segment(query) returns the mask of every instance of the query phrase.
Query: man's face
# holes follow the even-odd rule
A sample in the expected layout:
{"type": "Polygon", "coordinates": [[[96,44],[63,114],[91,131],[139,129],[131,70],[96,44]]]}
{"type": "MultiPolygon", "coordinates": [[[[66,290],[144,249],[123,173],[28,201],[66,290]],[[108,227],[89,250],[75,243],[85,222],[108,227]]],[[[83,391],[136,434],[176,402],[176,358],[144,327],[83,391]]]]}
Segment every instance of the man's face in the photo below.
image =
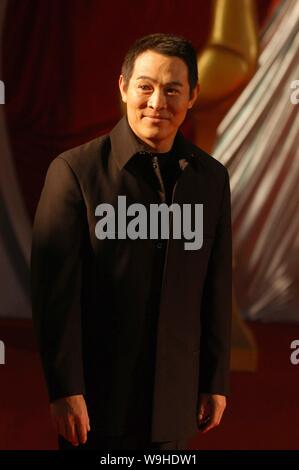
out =
{"type": "Polygon", "coordinates": [[[127,114],[129,123],[132,129],[140,139],[159,152],[167,152],[171,147],[178,129],[184,120],[188,109],[192,107],[198,95],[198,85],[193,91],[191,97],[188,76],[188,70],[184,61],[177,57],[165,56],[150,50],[141,54],[136,58],[132,75],[128,85],[121,74],[119,84],[123,101],[127,104],[127,114]]]}

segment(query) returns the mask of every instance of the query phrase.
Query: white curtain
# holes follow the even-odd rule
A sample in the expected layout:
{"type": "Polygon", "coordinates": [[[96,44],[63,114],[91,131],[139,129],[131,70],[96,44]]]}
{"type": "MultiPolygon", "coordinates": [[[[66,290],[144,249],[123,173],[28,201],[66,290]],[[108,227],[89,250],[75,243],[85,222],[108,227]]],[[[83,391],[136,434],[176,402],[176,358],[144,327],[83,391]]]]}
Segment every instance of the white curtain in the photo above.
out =
{"type": "Polygon", "coordinates": [[[292,103],[291,94],[297,92],[291,88],[293,81],[299,80],[299,0],[285,0],[275,12],[261,37],[261,51],[258,69],[255,75],[218,128],[218,140],[213,154],[228,168],[230,174],[232,195],[232,214],[234,234],[234,249],[236,265],[234,278],[239,306],[244,317],[266,321],[291,322],[299,322],[299,104],[292,103]]]}

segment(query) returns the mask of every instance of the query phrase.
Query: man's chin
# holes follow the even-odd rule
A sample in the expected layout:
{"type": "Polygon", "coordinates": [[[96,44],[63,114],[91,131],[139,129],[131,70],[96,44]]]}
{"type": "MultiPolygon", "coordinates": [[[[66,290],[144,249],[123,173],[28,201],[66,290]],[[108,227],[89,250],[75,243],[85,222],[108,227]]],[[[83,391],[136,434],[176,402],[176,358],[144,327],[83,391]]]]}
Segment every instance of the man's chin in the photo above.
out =
{"type": "Polygon", "coordinates": [[[142,140],[146,141],[150,141],[157,144],[164,141],[167,137],[165,135],[158,132],[144,132],[143,135],[142,140]]]}
{"type": "Polygon", "coordinates": [[[142,126],[142,128],[140,130],[143,135],[147,138],[152,138],[163,139],[169,135],[169,132],[166,132],[165,126],[157,125],[150,125],[142,126]]]}

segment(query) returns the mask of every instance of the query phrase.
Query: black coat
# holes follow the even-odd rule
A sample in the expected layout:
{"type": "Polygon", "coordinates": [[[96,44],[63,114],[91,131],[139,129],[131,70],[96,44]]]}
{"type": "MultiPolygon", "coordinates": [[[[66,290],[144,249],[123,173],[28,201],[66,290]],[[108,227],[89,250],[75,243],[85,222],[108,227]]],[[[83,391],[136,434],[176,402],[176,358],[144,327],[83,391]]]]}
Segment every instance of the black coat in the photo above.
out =
{"type": "Polygon", "coordinates": [[[179,161],[181,174],[173,193],[173,202],[180,204],[203,204],[203,247],[190,252],[184,249],[185,240],[171,239],[167,242],[161,297],[153,292],[153,285],[162,245],[151,239],[98,240],[94,232],[99,218],[95,216],[95,207],[103,202],[117,205],[117,195],[126,195],[128,205],[134,202],[142,203],[147,207],[152,203],[159,203],[155,177],[151,163],[144,153],[145,148],[132,133],[125,116],[110,133],[60,155],[50,165],[35,217],[32,250],[32,292],[33,312],[46,379],[51,400],[74,394],[85,394],[93,426],[104,435],[117,435],[140,427],[144,419],[152,419],[152,437],[153,441],[182,439],[197,431],[198,396],[200,392],[228,395],[231,320],[232,260],[229,178],[227,170],[215,159],[177,134],[174,145],[179,161]],[[153,404],[148,414],[150,400],[153,404]]]}

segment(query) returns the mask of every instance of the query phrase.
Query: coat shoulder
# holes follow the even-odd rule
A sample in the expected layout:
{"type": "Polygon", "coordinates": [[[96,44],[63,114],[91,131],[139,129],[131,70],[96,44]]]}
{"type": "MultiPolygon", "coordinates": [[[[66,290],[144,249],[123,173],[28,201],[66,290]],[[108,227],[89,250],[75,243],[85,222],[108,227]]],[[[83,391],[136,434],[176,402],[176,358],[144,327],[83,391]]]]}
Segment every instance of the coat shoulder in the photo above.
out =
{"type": "Polygon", "coordinates": [[[197,165],[202,166],[207,170],[215,174],[215,176],[222,178],[227,176],[228,172],[227,168],[218,160],[214,157],[199,147],[193,144],[191,144],[192,152],[195,158],[197,165]]]}
{"type": "Polygon", "coordinates": [[[57,156],[55,160],[60,159],[64,160],[79,179],[81,179],[82,175],[87,172],[91,170],[96,166],[100,165],[103,158],[109,155],[111,147],[111,144],[109,134],[106,134],[99,137],[95,138],[80,145],[63,152],[57,156]]]}

